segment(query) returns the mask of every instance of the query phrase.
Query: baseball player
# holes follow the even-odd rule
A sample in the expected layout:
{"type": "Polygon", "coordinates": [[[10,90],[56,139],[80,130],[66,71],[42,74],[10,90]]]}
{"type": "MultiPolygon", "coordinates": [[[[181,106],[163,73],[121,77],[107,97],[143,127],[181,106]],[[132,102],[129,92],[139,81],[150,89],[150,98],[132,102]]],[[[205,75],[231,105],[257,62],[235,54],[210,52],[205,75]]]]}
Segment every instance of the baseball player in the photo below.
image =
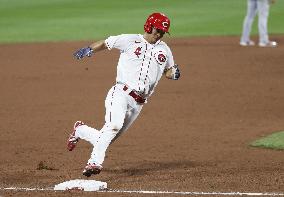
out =
{"type": "Polygon", "coordinates": [[[141,111],[143,106],[152,94],[158,82],[163,75],[170,79],[177,80],[180,76],[178,65],[174,63],[172,52],[165,42],[160,40],[165,34],[169,32],[170,25],[170,21],[168,17],[161,13],[153,13],[147,19],[144,26],[145,33],[143,35],[139,34],[124,34],[116,36],[111,36],[104,40],[93,43],[89,46],[78,50],[74,55],[77,59],[81,59],[85,57],[89,57],[98,52],[106,49],[111,50],[115,48],[120,51],[120,55],[117,67],[117,72],[116,83],[108,92],[105,102],[106,113],[105,114],[105,123],[101,131],[88,126],[81,121],[77,121],[74,125],[74,129],[67,141],[67,147],[70,152],[74,149],[79,139],[83,139],[89,142],[93,145],[93,150],[86,166],[83,171],[83,175],[88,177],[94,174],[100,174],[105,157],[106,151],[110,144],[116,140],[123,132],[127,130],[138,116],[141,111]]]}
{"type": "Polygon", "coordinates": [[[260,47],[276,47],[277,45],[278,44],[274,41],[270,41],[268,36],[267,25],[268,21],[269,11],[270,4],[275,2],[275,0],[247,0],[247,14],[244,20],[243,26],[243,30],[240,42],[241,47],[242,46],[254,46],[255,44],[250,38],[251,26],[252,28],[253,21],[256,15],[257,12],[258,14],[258,21],[259,39],[259,43],[258,43],[260,47]]]}

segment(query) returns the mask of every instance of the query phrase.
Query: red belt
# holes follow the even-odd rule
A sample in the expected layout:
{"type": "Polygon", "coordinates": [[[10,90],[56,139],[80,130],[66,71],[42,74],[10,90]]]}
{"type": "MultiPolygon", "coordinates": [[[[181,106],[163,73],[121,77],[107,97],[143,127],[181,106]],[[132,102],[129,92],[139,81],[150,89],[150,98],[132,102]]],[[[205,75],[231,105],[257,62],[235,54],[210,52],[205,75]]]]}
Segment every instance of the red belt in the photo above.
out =
{"type": "MultiPolygon", "coordinates": [[[[134,91],[133,90],[128,94],[132,97],[133,97],[135,101],[141,104],[145,103],[145,99],[139,95],[134,91]]],[[[123,88],[124,91],[128,90],[128,87],[125,85],[123,88]]]]}

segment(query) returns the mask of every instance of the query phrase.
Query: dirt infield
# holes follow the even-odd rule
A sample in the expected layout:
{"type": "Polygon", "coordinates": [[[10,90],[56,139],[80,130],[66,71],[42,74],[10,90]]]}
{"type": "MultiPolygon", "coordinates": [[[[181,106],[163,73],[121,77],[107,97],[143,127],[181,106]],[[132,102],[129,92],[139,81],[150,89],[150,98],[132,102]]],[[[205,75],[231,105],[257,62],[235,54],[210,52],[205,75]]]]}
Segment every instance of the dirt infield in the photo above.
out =
{"type": "MultiPolygon", "coordinates": [[[[104,165],[104,171],[93,179],[108,182],[108,188],[122,190],[188,191],[207,192],[284,192],[284,152],[254,148],[247,146],[250,142],[258,138],[284,129],[284,36],[273,36],[280,44],[279,48],[239,47],[237,37],[218,37],[183,39],[172,39],[168,42],[182,71],[181,79],[177,81],[162,79],[153,95],[133,126],[110,147],[104,165]]],[[[84,178],[81,174],[91,150],[91,146],[83,140],[73,152],[68,152],[66,148],[66,140],[75,120],[81,120],[94,127],[101,128],[104,122],[104,100],[108,90],[115,83],[116,67],[118,51],[97,54],[92,58],[88,58],[82,61],[77,61],[71,56],[75,49],[86,45],[90,42],[75,42],[71,43],[49,43],[0,45],[0,89],[1,93],[0,106],[1,123],[0,128],[0,187],[46,188],[67,180],[84,178]]],[[[77,196],[91,196],[91,193],[73,192],[26,192],[0,190],[0,196],[77,196]]],[[[119,194],[101,193],[96,196],[118,196],[119,194]]],[[[133,194],[120,194],[122,196],[133,196],[133,194]]]]}

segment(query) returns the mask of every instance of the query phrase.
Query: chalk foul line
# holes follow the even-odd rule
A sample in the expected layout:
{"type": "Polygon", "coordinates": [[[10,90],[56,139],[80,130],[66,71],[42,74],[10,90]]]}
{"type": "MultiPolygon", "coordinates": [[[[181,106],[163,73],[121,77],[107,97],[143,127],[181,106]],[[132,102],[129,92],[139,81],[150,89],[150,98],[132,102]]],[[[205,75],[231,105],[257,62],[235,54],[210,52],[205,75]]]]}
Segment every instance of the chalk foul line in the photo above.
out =
{"type": "MultiPolygon", "coordinates": [[[[247,192],[192,192],[174,191],[150,191],[136,190],[138,191],[132,190],[129,191],[125,190],[110,190],[106,192],[123,193],[129,193],[148,194],[166,194],[185,195],[211,195],[209,196],[216,195],[226,195],[226,196],[230,195],[249,196],[284,196],[284,193],[267,193],[247,192]]],[[[98,192],[103,192],[101,191],[100,191],[98,192]]]]}
{"type": "MultiPolygon", "coordinates": [[[[284,196],[284,193],[272,193],[264,192],[266,193],[254,192],[192,192],[186,191],[188,192],[178,191],[157,191],[137,190],[113,190],[107,189],[109,190],[97,191],[95,192],[106,193],[119,193],[148,194],[166,194],[185,195],[225,195],[223,196],[227,195],[227,196],[231,195],[247,196],[284,196]]],[[[5,190],[22,191],[54,191],[54,189],[53,187],[45,188],[29,188],[11,187],[8,187],[4,188],[0,188],[0,190],[5,191],[5,190]]]]}

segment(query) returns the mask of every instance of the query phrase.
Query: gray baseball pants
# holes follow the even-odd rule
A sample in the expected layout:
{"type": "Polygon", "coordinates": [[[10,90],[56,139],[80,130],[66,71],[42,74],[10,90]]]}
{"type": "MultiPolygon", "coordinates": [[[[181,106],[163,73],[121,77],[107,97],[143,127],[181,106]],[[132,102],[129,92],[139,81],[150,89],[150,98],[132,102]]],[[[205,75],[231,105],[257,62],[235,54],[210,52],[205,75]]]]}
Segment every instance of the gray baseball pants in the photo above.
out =
{"type": "Polygon", "coordinates": [[[243,26],[243,30],[241,40],[241,42],[248,42],[250,39],[251,28],[255,17],[258,12],[258,24],[259,38],[259,42],[262,43],[266,43],[269,41],[267,27],[269,11],[269,7],[270,5],[269,0],[247,0],[247,14],[244,20],[243,26]]]}

